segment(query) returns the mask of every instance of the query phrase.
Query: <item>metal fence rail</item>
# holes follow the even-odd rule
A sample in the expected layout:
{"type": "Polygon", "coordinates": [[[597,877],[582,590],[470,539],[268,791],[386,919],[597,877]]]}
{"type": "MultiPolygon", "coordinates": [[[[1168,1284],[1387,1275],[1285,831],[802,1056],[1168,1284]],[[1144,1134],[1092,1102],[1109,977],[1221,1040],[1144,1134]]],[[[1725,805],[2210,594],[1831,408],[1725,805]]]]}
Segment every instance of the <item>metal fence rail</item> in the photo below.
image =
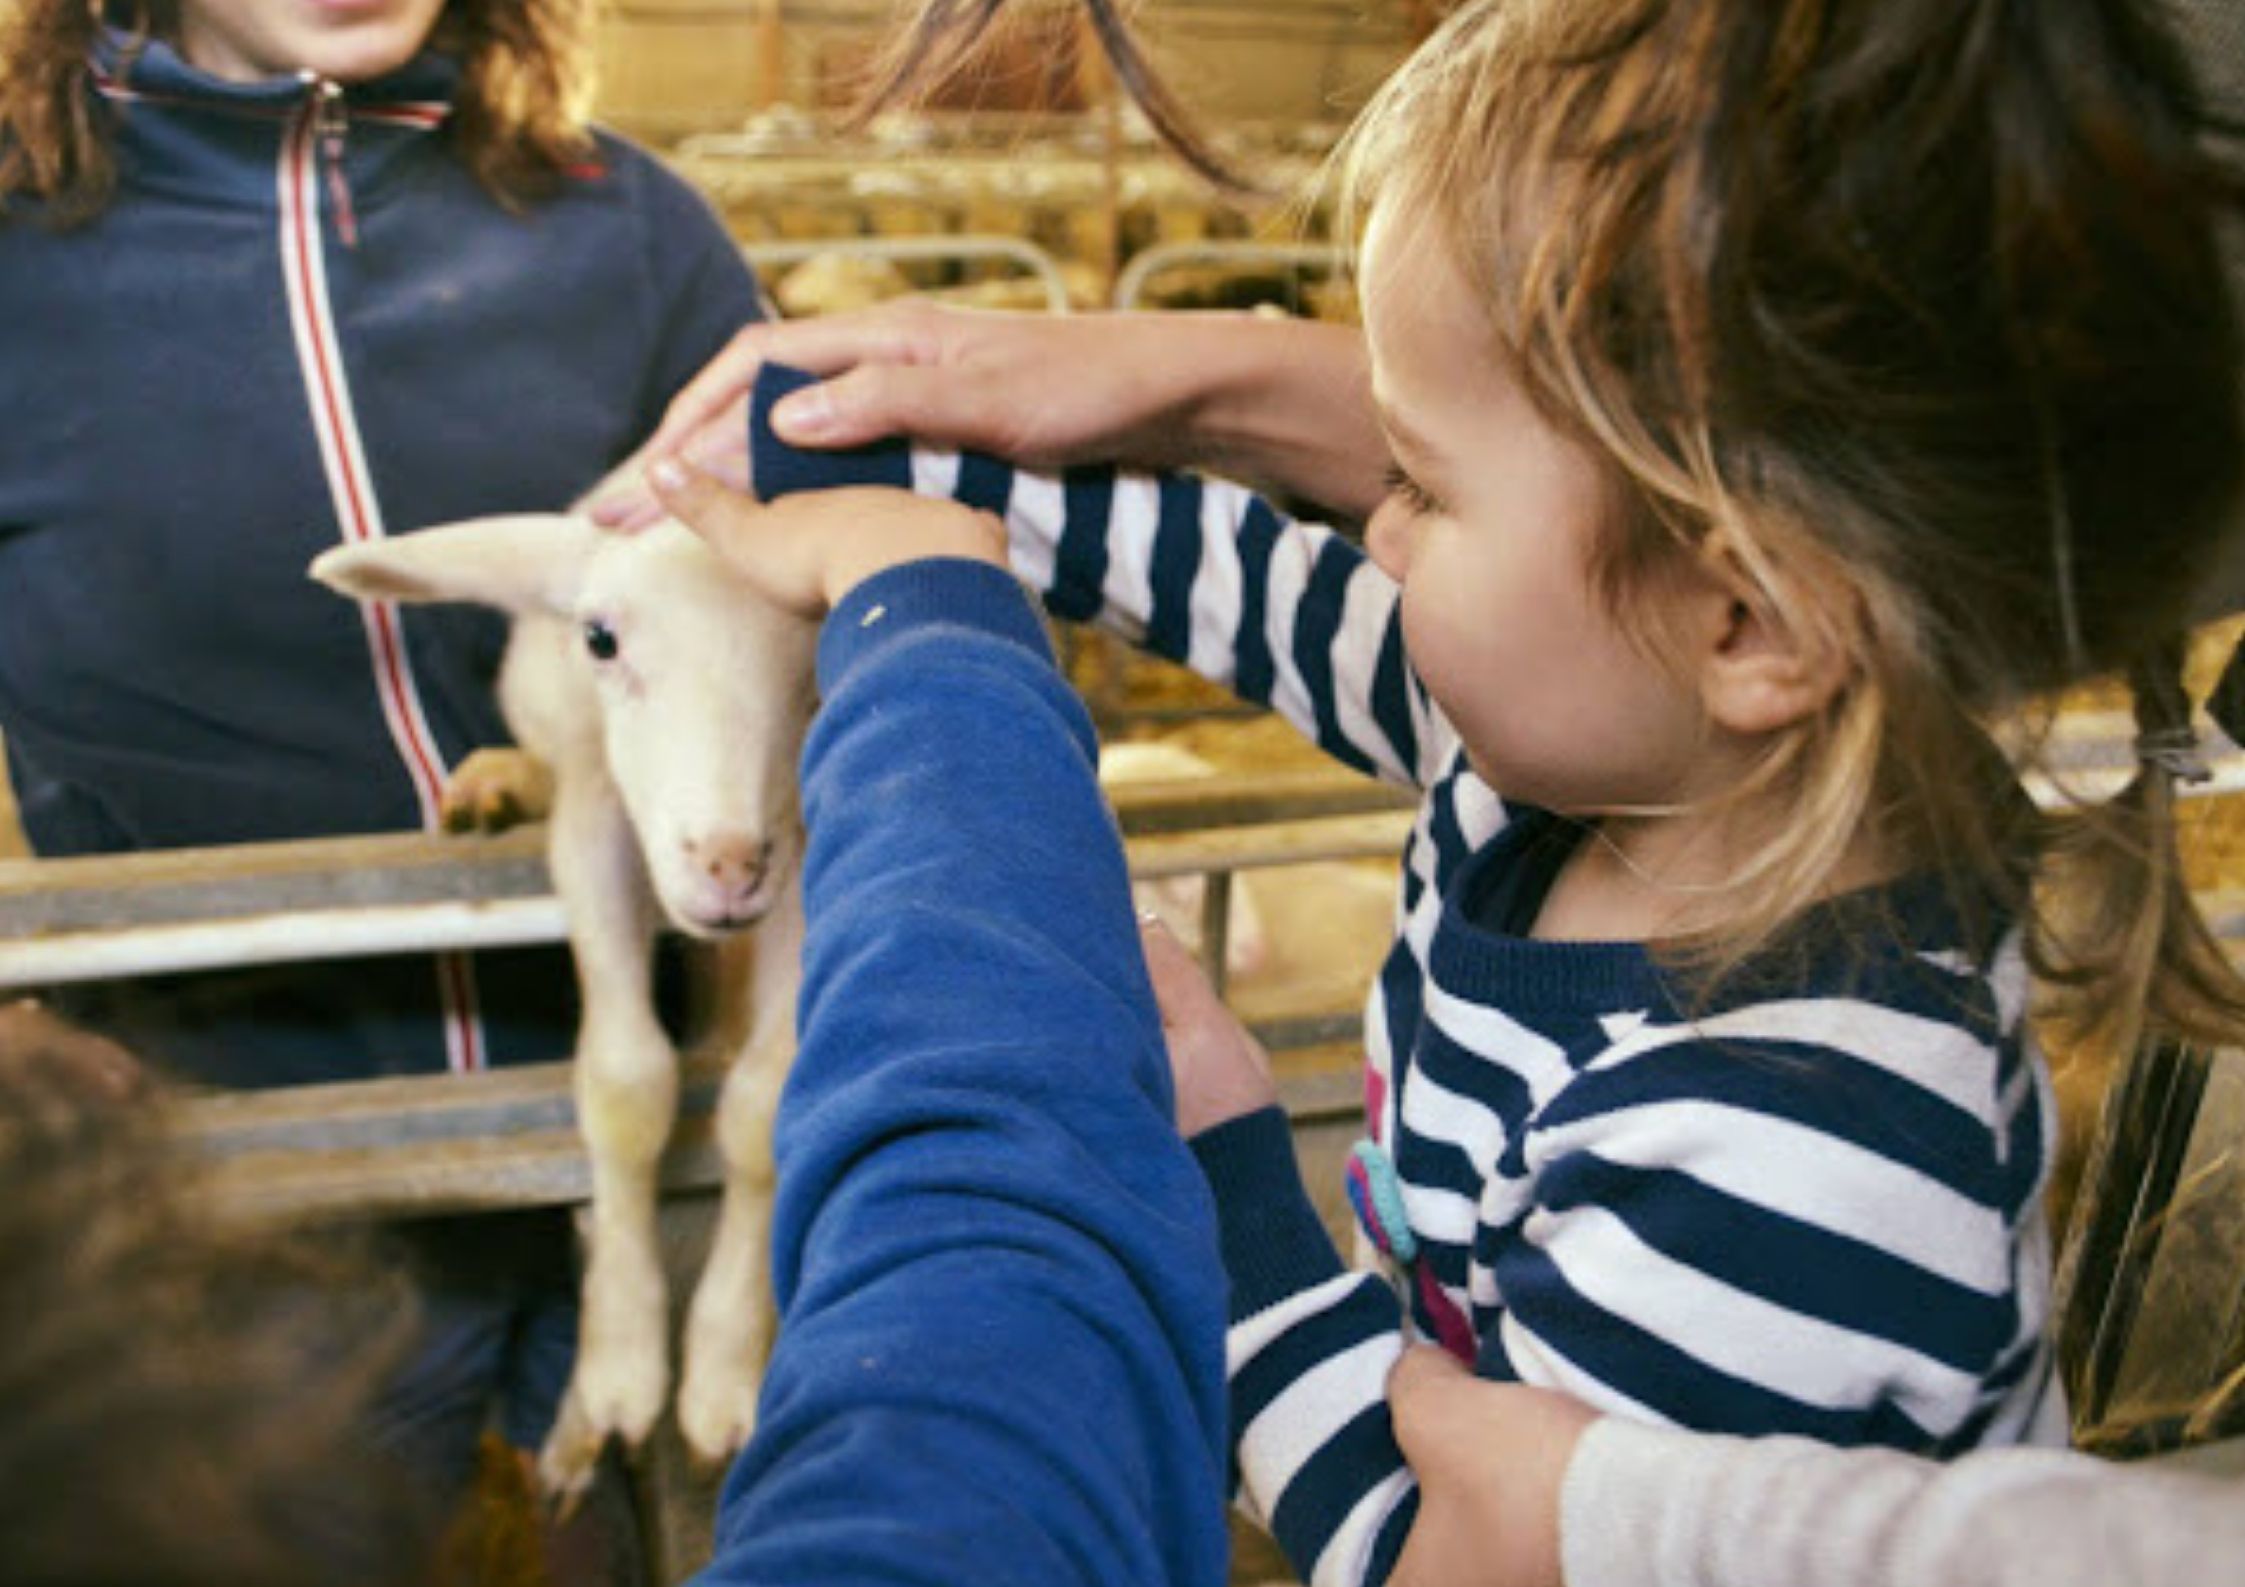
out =
{"type": "Polygon", "coordinates": [[[1164,271],[1188,265],[1215,265],[1248,268],[1275,266],[1294,269],[1313,268],[1338,273],[1347,256],[1333,243],[1288,244],[1246,241],[1206,240],[1157,245],[1135,253],[1116,279],[1113,296],[1115,308],[1125,310],[1139,306],[1149,281],[1164,271]]]}
{"type": "Polygon", "coordinates": [[[1021,239],[999,235],[961,234],[954,236],[878,236],[846,235],[829,238],[743,243],[742,254],[762,276],[767,269],[800,264],[818,256],[836,254],[894,262],[969,261],[1001,260],[1020,266],[1024,272],[1037,277],[1045,293],[1049,312],[1065,313],[1070,308],[1066,282],[1057,261],[1042,249],[1021,239]]]}

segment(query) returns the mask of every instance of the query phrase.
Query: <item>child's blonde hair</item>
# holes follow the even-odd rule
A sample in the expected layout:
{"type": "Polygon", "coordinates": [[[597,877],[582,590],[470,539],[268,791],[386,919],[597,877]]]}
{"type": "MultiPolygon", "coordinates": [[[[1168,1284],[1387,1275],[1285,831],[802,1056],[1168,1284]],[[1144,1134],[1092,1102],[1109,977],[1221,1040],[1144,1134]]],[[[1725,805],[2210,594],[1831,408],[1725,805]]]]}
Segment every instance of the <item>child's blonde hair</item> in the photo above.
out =
{"type": "MultiPolygon", "coordinates": [[[[514,206],[551,192],[567,169],[588,157],[589,58],[584,44],[589,9],[584,0],[447,0],[431,41],[461,61],[464,77],[446,132],[477,179],[501,201],[514,206]]],[[[19,198],[35,199],[48,219],[65,224],[87,220],[107,205],[116,174],[107,113],[91,90],[88,59],[105,10],[98,0],[7,0],[0,8],[0,211],[19,198]]],[[[126,0],[119,13],[127,30],[140,37],[176,37],[179,0],[126,0]]]]}
{"type": "Polygon", "coordinates": [[[2038,695],[2095,672],[2129,671],[2164,696],[2193,581],[2204,578],[2241,474],[2239,334],[2217,247],[2215,215],[2241,192],[2195,141],[2199,112],[2179,53],[2142,6],[2118,0],[1470,0],[1380,91],[1343,152],[1344,214],[1378,202],[1450,246],[1488,317],[1491,342],[1548,418],[1611,466],[1625,504],[1594,561],[1615,610],[1658,643],[1650,573],[1680,555],[1722,557],[1800,640],[1851,668],[1829,710],[1772,742],[1747,791],[1779,797],[1794,813],[1739,885],[1740,910],[1715,957],[1735,966],[1824,890],[1857,833],[2027,918],[2036,969],[2080,994],[2074,1017],[2110,1040],[2131,1041],[2140,1015],[2197,1035],[2231,1028],[2245,997],[2174,875],[2169,779],[2150,770],[2113,806],[2063,822],[2036,818],[1984,730],[2038,695]],[[2059,867],[2088,902],[2038,911],[2029,889],[2059,867]]]}
{"type": "MultiPolygon", "coordinates": [[[[1987,728],[2068,682],[2125,672],[2150,735],[2171,728],[2180,632],[2245,473],[2237,312],[2224,284],[2214,228],[2245,191],[2196,141],[2203,115],[2179,48],[2144,0],[1467,0],[1374,97],[1342,153],[1344,217],[1378,200],[1433,224],[1483,298],[1493,353],[1515,365],[1544,414],[1610,464],[1621,505],[1593,569],[1617,611],[1659,648],[1658,573],[1681,555],[1720,557],[1749,578],[1802,644],[1845,661],[1852,674],[1829,710],[1776,739],[1740,796],[1776,796],[1792,814],[1739,884],[1732,929],[1689,961],[1720,974],[1739,967],[1825,890],[1859,832],[1946,876],[1987,951],[1999,916],[2024,918],[2036,972],[2072,996],[2060,1015],[2107,1046],[2128,1045],[2145,1017],[2174,1033],[2224,1040],[2245,1026],[2245,992],[2180,884],[2168,776],[2150,768],[2111,804],[2041,818],[2018,789],[2033,743],[2005,762],[1987,728]]],[[[1004,0],[919,0],[880,102],[957,62],[1006,8],[1004,0]]],[[[1130,43],[1119,0],[1081,0],[1129,89],[1187,159],[1210,159],[1130,43]]]]}

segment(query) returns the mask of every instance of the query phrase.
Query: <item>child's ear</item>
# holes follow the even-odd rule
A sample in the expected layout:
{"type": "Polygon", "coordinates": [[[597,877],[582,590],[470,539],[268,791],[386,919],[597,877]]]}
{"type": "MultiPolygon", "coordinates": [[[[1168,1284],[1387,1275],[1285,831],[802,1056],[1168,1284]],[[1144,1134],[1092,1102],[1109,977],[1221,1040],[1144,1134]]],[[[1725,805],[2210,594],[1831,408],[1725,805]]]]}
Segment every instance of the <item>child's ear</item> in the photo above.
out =
{"type": "Polygon", "coordinates": [[[1783,598],[1773,595],[1770,585],[1728,552],[1709,557],[1705,570],[1709,577],[1698,598],[1701,614],[1697,666],[1701,702],[1713,723],[1730,733],[1752,737],[1780,731],[1823,711],[1853,673],[1838,592],[1788,588],[1783,598]]]}

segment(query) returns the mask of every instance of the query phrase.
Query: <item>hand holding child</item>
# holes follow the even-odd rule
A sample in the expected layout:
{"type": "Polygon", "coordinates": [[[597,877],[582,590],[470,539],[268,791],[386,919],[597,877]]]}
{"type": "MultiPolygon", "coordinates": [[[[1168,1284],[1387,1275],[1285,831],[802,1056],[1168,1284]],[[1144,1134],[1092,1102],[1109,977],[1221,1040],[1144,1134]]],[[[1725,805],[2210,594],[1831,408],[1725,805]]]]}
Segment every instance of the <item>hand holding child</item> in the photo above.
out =
{"type": "MultiPolygon", "coordinates": [[[[1129,331],[1100,317],[1079,322],[1038,315],[945,309],[924,302],[906,301],[848,314],[746,326],[672,402],[648,449],[650,457],[670,453],[737,490],[750,489],[747,406],[751,389],[765,364],[781,364],[820,376],[821,382],[776,403],[771,421],[781,441],[808,448],[847,448],[902,434],[939,444],[979,449],[1031,464],[1074,461],[1087,441],[1112,437],[1121,422],[1106,391],[1121,382],[1085,378],[1112,369],[1130,350],[1129,331]]],[[[611,527],[639,528],[659,510],[641,494],[626,492],[594,504],[594,517],[611,527]]]]}
{"type": "Polygon", "coordinates": [[[1564,1394],[1527,1385],[1485,1382],[1439,1347],[1423,1346],[1405,1352],[1389,1376],[1388,1395],[1398,1440],[1420,1486],[1420,1508],[1391,1580],[1398,1587],[1561,1587],[1560,1500],[1563,1481],[1577,1443],[1597,1414],[1564,1394]]]}
{"type": "MultiPolygon", "coordinates": [[[[780,442],[812,450],[850,448],[901,435],[932,446],[985,452],[1034,469],[1107,461],[1139,468],[1205,468],[1318,501],[1360,518],[1378,502],[1387,455],[1370,403],[1363,338],[1356,328],[1222,313],[1107,313],[1065,316],[956,309],[909,298],[851,314],[750,324],[673,400],[645,455],[677,457],[738,490],[750,488],[748,396],[763,366],[776,362],[821,378],[775,403],[770,420],[780,442]]],[[[611,528],[642,528],[661,512],[650,492],[632,488],[593,503],[592,516],[611,528]]]]}

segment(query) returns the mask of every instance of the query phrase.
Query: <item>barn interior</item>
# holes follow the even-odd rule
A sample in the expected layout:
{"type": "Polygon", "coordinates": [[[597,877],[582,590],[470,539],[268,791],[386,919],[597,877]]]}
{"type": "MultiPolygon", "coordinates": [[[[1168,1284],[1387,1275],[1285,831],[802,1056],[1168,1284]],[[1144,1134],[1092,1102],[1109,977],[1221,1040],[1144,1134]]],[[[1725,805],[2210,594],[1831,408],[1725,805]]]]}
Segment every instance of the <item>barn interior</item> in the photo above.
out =
{"type": "MultiPolygon", "coordinates": [[[[1128,100],[1073,5],[1023,7],[971,64],[911,106],[855,117],[897,13],[885,0],[606,0],[597,13],[597,118],[655,150],[709,199],[787,318],[844,312],[905,295],[1041,314],[1148,308],[1355,319],[1354,291],[1319,176],[1348,119],[1449,8],[1440,0],[1143,0],[1135,14],[1154,61],[1247,190],[1217,188],[1166,151],[1128,100]]],[[[1307,1178],[1344,1249],[1350,1221],[1340,1168],[1356,1135],[1361,1002],[1389,939],[1406,801],[1340,768],[1280,720],[1110,638],[1067,629],[1058,642],[1106,744],[1164,747],[1111,785],[1136,867],[1273,1053],[1307,1178]]],[[[2136,1053],[2052,1050],[2067,1143],[2052,1217],[2063,1249],[2058,1313],[2079,1446],[2117,1460],[2191,1452],[2245,1466],[2245,1054],[2156,1044],[2136,1053]]],[[[0,997],[73,980],[155,973],[277,951],[225,926],[280,910],[293,951],[331,931],[333,954],[367,951],[367,875],[393,879],[381,942],[444,948],[463,913],[558,936],[533,837],[340,841],[266,851],[47,863],[33,858],[0,802],[0,997]]],[[[560,1075],[508,1079],[478,1099],[522,1150],[511,1168],[437,1166],[454,1101],[395,1091],[358,1099],[360,1138],[336,1149],[329,1106],[308,1098],[215,1099],[186,1129],[221,1161],[222,1199],[256,1217],[384,1216],[568,1198],[582,1180],[548,1105],[567,1088],[560,1075]]],[[[2185,870],[2208,921],[2233,953],[2245,944],[2245,751],[2200,712],[2209,779],[2183,789],[2185,870]]],[[[648,1580],[679,1580],[704,1556],[714,1484],[663,1434],[637,1471],[648,1580]]],[[[529,1544],[520,1476],[495,1462],[458,1550],[460,1581],[528,1586],[547,1579],[529,1544]]],[[[2085,688],[2058,702],[2055,732],[2079,791],[2109,793],[2134,765],[2125,695],[2117,685],[2085,688]]],[[[2245,150],[2245,8],[2197,0],[2180,8],[2226,120],[2209,135],[2245,150]]],[[[2190,684],[2204,703],[2245,631],[2245,620],[2221,618],[2195,636],[2190,684]]],[[[707,1162],[675,1174],[668,1218],[688,1254],[709,1214],[707,1162]]],[[[1266,1539],[1237,1526],[1237,1583],[1291,1580],[1266,1539]]],[[[2243,582],[2209,609],[2245,608],[2243,582]]]]}

